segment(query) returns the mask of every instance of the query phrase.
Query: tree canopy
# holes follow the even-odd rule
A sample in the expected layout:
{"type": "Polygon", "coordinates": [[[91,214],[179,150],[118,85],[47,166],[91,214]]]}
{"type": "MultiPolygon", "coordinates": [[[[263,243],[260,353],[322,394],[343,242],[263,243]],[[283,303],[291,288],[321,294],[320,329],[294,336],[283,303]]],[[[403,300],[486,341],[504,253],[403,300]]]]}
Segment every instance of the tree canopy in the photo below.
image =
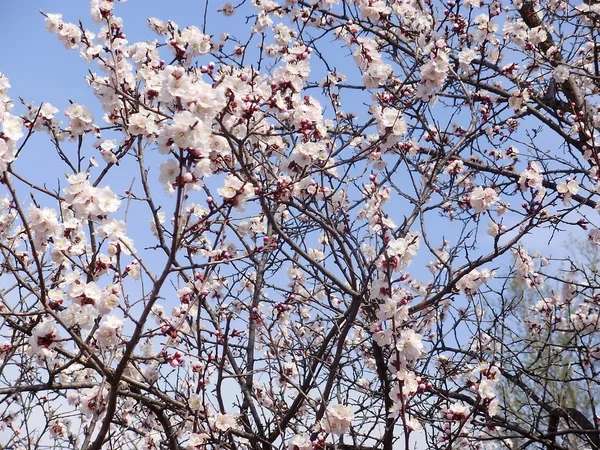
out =
{"type": "Polygon", "coordinates": [[[91,17],[69,24],[60,13],[41,13],[40,24],[90,66],[83,74],[98,101],[95,106],[72,102],[63,112],[51,104],[19,102],[6,75],[0,75],[0,448],[251,450],[385,449],[600,449],[598,386],[600,379],[600,293],[594,256],[600,243],[599,213],[600,47],[597,42],[600,7],[595,1],[535,0],[251,0],[217,6],[207,2],[203,23],[179,25],[165,18],[147,18],[154,40],[139,41],[119,16],[119,2],[91,0],[91,17]],[[587,259],[558,249],[572,232],[585,238],[587,259]],[[47,170],[27,170],[40,159],[38,147],[45,144],[47,170]]]}

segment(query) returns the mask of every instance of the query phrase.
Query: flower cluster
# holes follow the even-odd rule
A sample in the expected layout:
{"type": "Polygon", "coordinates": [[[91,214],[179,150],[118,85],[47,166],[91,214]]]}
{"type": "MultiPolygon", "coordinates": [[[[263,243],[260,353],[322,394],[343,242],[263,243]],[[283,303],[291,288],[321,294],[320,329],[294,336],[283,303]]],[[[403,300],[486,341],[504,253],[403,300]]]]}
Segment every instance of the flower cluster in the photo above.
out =
{"type": "Polygon", "coordinates": [[[354,417],[354,413],[351,407],[340,404],[332,404],[327,407],[325,415],[320,421],[321,427],[326,433],[330,433],[339,436],[348,433],[354,417]]]}
{"type": "Polygon", "coordinates": [[[71,208],[77,218],[81,219],[88,218],[92,219],[105,217],[111,213],[115,212],[119,209],[121,202],[108,186],[101,188],[94,187],[89,182],[87,173],[77,173],[66,178],[70,186],[64,187],[64,192],[65,204],[71,208]]]}
{"type": "Polygon", "coordinates": [[[23,123],[22,119],[11,114],[12,102],[8,95],[8,90],[11,86],[7,78],[4,74],[0,73],[0,125],[1,129],[0,134],[0,171],[5,171],[10,163],[14,161],[17,149],[16,142],[24,136],[23,129],[23,123]]]}

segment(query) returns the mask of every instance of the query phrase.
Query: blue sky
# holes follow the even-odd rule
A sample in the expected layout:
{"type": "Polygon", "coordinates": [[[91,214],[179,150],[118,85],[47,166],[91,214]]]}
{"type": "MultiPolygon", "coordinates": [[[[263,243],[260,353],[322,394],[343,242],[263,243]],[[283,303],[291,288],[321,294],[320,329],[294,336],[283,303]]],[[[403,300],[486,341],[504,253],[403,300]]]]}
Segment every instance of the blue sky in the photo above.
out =
{"type": "MultiPolygon", "coordinates": [[[[3,0],[0,5],[0,38],[4,45],[0,46],[0,71],[8,76],[12,85],[11,94],[15,99],[19,94],[27,101],[47,101],[62,109],[68,106],[68,98],[84,104],[94,104],[93,95],[86,85],[84,78],[90,66],[79,58],[78,51],[69,51],[51,34],[44,28],[44,18],[39,11],[63,14],[63,20],[76,23],[81,19],[86,27],[94,30],[98,27],[92,23],[89,14],[89,0],[3,0]]],[[[164,20],[171,19],[181,26],[190,25],[201,25],[205,3],[188,0],[172,0],[168,2],[157,0],[129,0],[128,2],[116,4],[116,15],[123,17],[126,33],[130,42],[157,38],[146,25],[146,18],[154,16],[164,20]]],[[[221,0],[210,2],[208,9],[212,13],[207,25],[207,32],[216,32],[223,26],[217,22],[225,19],[217,11],[222,5],[221,0]]]]}

